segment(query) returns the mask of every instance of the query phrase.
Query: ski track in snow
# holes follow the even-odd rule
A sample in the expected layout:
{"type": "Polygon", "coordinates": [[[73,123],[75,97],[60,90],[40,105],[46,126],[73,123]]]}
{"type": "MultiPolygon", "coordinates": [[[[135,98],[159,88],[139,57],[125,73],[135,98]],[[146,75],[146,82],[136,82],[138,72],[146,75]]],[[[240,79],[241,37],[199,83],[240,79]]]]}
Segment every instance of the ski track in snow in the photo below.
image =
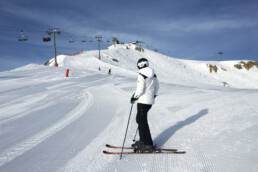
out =
{"type": "Polygon", "coordinates": [[[32,113],[33,112],[41,110],[54,105],[52,104],[57,104],[62,102],[66,99],[71,99],[75,96],[76,93],[70,93],[73,87],[81,88],[97,85],[102,82],[107,78],[103,78],[91,82],[91,83],[84,84],[86,83],[76,83],[72,82],[56,84],[55,85],[44,88],[42,92],[17,98],[12,102],[7,103],[0,106],[1,107],[1,113],[3,114],[0,119],[0,125],[6,123],[16,120],[25,116],[32,113]],[[59,93],[58,94],[57,90],[62,89],[67,91],[63,91],[59,93]],[[32,106],[35,105],[35,108],[31,109],[30,107],[32,106]],[[50,96],[54,94],[57,96],[53,97],[50,96]]]}
{"type": "Polygon", "coordinates": [[[82,92],[87,96],[80,103],[77,107],[68,114],[67,114],[65,118],[55,124],[47,129],[28,139],[21,143],[10,148],[9,148],[3,152],[0,153],[0,166],[2,166],[6,163],[21,155],[25,152],[31,149],[36,146],[43,141],[61,130],[77,119],[81,117],[93,103],[94,101],[92,96],[89,92],[85,91],[87,92],[82,92]]]}
{"type": "MultiPolygon", "coordinates": [[[[120,96],[126,93],[121,89],[120,91],[118,87],[109,88],[109,92],[111,92],[112,97],[116,97],[117,93],[121,100],[113,99],[116,100],[116,106],[112,106],[112,107],[108,104],[103,107],[104,109],[110,107],[104,112],[106,113],[101,115],[106,115],[113,119],[108,124],[108,125],[99,136],[92,140],[90,144],[86,146],[84,150],[83,150],[75,157],[67,163],[67,165],[59,170],[60,172],[81,171],[93,172],[98,171],[103,171],[108,162],[110,162],[116,158],[114,157],[107,157],[103,155],[102,151],[106,144],[102,142],[105,140],[110,143],[115,142],[116,144],[120,144],[120,139],[121,141],[123,136],[119,134],[121,132],[118,129],[124,130],[123,124],[127,120],[124,118],[121,119],[121,116],[128,115],[127,110],[121,102],[125,101],[125,97],[120,96]],[[102,160],[105,159],[105,161],[102,160]]],[[[103,102],[105,98],[95,97],[95,102],[103,102]]]]}

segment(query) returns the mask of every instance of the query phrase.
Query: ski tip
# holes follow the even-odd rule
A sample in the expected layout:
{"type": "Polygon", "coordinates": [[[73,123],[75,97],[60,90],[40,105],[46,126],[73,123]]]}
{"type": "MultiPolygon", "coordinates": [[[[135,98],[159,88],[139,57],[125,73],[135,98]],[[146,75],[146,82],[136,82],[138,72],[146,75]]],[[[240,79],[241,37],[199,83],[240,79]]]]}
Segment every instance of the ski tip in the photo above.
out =
{"type": "Polygon", "coordinates": [[[103,153],[108,155],[112,154],[112,153],[104,150],[103,153]]]}
{"type": "Polygon", "coordinates": [[[187,152],[183,151],[180,151],[176,152],[173,153],[177,154],[185,154],[187,152]]]}
{"type": "Polygon", "coordinates": [[[108,144],[106,144],[106,147],[110,147],[110,145],[108,144]]]}

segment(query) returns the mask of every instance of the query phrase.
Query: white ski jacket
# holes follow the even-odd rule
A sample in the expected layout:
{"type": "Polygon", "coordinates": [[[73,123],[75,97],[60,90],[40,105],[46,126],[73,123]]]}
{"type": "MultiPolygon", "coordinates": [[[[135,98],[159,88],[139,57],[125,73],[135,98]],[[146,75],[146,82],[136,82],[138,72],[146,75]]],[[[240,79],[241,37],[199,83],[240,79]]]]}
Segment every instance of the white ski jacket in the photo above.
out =
{"type": "Polygon", "coordinates": [[[151,105],[155,103],[155,101],[154,96],[157,95],[159,88],[159,82],[154,72],[154,70],[149,67],[146,67],[139,70],[139,73],[137,81],[137,87],[136,91],[134,95],[134,98],[138,98],[138,103],[147,104],[151,105]]]}

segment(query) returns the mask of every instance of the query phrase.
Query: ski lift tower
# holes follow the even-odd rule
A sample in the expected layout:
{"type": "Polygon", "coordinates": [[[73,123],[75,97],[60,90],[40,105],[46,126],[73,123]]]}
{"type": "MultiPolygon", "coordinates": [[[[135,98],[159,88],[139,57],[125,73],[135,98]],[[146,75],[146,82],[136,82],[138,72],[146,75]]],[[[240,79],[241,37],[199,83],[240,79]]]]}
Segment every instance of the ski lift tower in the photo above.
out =
{"type": "Polygon", "coordinates": [[[94,37],[97,38],[99,50],[99,60],[101,60],[100,51],[100,42],[103,42],[101,40],[102,36],[98,35],[94,37]]]}
{"type": "Polygon", "coordinates": [[[49,35],[53,34],[54,49],[55,64],[56,67],[58,67],[56,56],[56,50],[55,35],[56,33],[59,34],[61,33],[60,29],[52,28],[54,29],[49,29],[45,32],[49,35]]]}

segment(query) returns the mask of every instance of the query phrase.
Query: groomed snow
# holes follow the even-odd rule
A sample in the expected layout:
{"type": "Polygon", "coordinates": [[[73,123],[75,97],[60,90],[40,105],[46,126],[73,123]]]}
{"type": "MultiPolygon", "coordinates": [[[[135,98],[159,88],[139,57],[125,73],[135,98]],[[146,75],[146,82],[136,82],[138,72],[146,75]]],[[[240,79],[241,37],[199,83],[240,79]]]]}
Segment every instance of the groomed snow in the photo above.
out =
{"type": "MultiPolygon", "coordinates": [[[[98,58],[98,51],[90,51],[74,56],[58,55],[59,67],[47,66],[32,64],[9,71],[0,73],[0,171],[11,172],[25,171],[30,172],[42,171],[46,172],[55,171],[63,172],[100,171],[119,171],[123,172],[164,171],[168,172],[195,171],[249,171],[254,172],[258,170],[258,139],[257,135],[258,127],[258,68],[252,68],[249,72],[245,69],[239,70],[232,66],[240,61],[218,62],[211,62],[182,60],[165,56],[146,49],[142,52],[136,51],[134,46],[126,45],[119,45],[101,51],[101,62],[98,58]],[[129,101],[135,90],[137,73],[136,62],[141,57],[147,58],[154,69],[161,83],[159,95],[156,99],[156,103],[149,112],[149,123],[154,143],[160,147],[175,148],[187,151],[185,155],[125,155],[121,161],[118,156],[103,155],[102,151],[111,149],[105,148],[105,144],[122,145],[131,105],[129,101]],[[219,69],[217,73],[210,73],[207,64],[217,65],[219,69]],[[69,78],[65,77],[66,69],[70,69],[69,78]],[[112,69],[112,74],[108,75],[108,69],[112,69]],[[224,87],[222,81],[229,84],[224,87]],[[227,69],[224,72],[221,68],[227,69]]],[[[131,145],[137,127],[135,119],[136,113],[136,105],[134,105],[126,141],[126,145],[131,145]]]]}

